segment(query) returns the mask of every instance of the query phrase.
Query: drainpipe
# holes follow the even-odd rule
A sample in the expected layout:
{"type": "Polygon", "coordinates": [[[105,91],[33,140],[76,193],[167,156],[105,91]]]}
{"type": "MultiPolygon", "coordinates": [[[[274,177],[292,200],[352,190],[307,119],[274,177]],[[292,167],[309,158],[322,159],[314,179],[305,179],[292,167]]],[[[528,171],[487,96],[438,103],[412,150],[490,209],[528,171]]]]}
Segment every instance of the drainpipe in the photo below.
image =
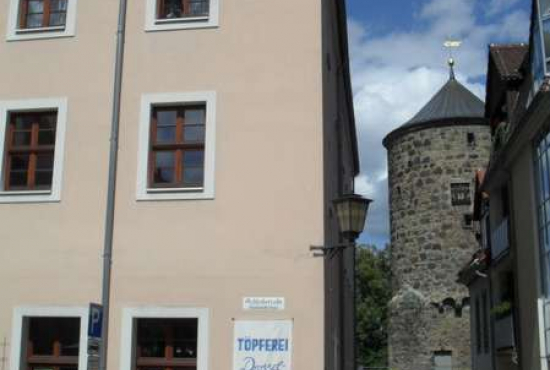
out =
{"type": "Polygon", "coordinates": [[[118,22],[116,38],[116,49],[115,70],[113,92],[112,119],[110,138],[109,170],[108,175],[107,202],[106,207],[103,264],[102,293],[103,320],[102,333],[101,332],[102,341],[100,349],[99,370],[106,370],[107,366],[108,342],[110,303],[112,259],[115,209],[115,200],[117,169],[118,150],[119,142],[118,137],[119,133],[122,80],[124,54],[125,30],[127,7],[127,0],[120,0],[118,22]]]}

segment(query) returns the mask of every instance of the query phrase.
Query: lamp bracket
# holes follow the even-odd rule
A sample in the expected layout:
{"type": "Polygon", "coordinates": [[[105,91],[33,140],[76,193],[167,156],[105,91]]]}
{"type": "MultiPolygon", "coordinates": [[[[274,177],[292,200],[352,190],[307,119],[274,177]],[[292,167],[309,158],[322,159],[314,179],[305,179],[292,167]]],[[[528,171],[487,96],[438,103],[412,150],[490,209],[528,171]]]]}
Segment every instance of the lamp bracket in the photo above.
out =
{"type": "Polygon", "coordinates": [[[326,257],[333,258],[335,254],[339,251],[344,250],[348,248],[353,248],[355,247],[355,243],[344,243],[342,244],[338,244],[327,246],[310,246],[310,251],[314,252],[313,255],[315,257],[326,257]]]}

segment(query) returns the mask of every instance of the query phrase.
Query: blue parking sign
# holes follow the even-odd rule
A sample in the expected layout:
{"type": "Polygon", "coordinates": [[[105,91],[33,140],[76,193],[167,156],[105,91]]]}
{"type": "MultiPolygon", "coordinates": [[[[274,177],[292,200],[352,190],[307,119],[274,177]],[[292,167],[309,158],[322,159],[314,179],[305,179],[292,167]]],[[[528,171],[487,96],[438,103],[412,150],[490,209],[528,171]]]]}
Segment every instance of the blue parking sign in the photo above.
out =
{"type": "Polygon", "coordinates": [[[88,332],[88,337],[100,339],[101,337],[102,329],[103,313],[103,309],[101,305],[97,304],[91,303],[89,309],[88,332]]]}

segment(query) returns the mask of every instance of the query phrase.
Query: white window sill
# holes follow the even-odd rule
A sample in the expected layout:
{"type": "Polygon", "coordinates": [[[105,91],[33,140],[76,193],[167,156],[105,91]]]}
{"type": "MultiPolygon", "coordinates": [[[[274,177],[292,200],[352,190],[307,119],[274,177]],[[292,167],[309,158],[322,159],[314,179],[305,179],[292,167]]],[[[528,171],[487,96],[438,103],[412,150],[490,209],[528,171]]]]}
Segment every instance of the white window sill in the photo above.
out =
{"type": "Polygon", "coordinates": [[[214,199],[214,195],[213,192],[208,192],[203,188],[170,188],[164,189],[160,188],[148,188],[145,193],[138,194],[137,199],[139,201],[147,201],[170,200],[195,200],[214,199]]]}
{"type": "Polygon", "coordinates": [[[212,28],[216,28],[219,26],[214,23],[207,20],[207,21],[180,22],[156,23],[148,26],[145,30],[147,32],[170,31],[172,30],[207,29],[212,28]]]}
{"type": "Polygon", "coordinates": [[[58,202],[61,200],[52,193],[52,192],[48,190],[43,191],[0,191],[0,204],[11,203],[39,203],[58,202]]]}
{"type": "Polygon", "coordinates": [[[174,30],[195,29],[200,29],[217,28],[219,25],[217,12],[211,10],[211,13],[207,16],[186,17],[167,19],[157,19],[148,15],[145,26],[145,32],[166,31],[174,30]]]}
{"type": "Polygon", "coordinates": [[[178,193],[182,192],[193,193],[201,192],[205,189],[202,187],[198,187],[194,188],[148,188],[147,191],[149,193],[178,193]]]}
{"type": "Polygon", "coordinates": [[[155,21],[155,25],[172,24],[176,23],[177,24],[191,22],[205,22],[209,20],[209,16],[194,16],[194,17],[172,18],[162,19],[158,19],[155,21]]]}
{"type": "Polygon", "coordinates": [[[55,32],[53,31],[64,32],[65,30],[65,26],[57,26],[55,27],[45,27],[35,28],[17,29],[16,32],[18,34],[41,33],[39,32],[55,32]]]}
{"type": "Polygon", "coordinates": [[[46,28],[19,29],[14,32],[9,33],[7,37],[7,41],[20,41],[25,40],[48,39],[59,38],[74,37],[74,33],[69,31],[64,27],[50,27],[46,28]]]}

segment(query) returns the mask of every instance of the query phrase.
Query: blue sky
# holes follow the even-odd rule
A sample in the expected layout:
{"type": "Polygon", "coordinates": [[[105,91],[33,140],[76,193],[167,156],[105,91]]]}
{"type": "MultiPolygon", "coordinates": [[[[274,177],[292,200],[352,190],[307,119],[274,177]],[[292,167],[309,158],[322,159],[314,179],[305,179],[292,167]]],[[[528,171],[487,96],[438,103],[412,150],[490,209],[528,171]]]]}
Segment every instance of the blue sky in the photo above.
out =
{"type": "Polygon", "coordinates": [[[385,135],[412,117],[448,79],[447,53],[442,44],[448,37],[464,41],[461,48],[455,52],[457,78],[483,100],[488,47],[489,43],[509,43],[526,42],[528,37],[531,0],[348,0],[348,22],[355,110],[359,140],[362,172],[356,181],[356,191],[375,200],[369,213],[366,229],[359,241],[384,246],[388,241],[389,230],[386,153],[381,143],[385,135]]]}

